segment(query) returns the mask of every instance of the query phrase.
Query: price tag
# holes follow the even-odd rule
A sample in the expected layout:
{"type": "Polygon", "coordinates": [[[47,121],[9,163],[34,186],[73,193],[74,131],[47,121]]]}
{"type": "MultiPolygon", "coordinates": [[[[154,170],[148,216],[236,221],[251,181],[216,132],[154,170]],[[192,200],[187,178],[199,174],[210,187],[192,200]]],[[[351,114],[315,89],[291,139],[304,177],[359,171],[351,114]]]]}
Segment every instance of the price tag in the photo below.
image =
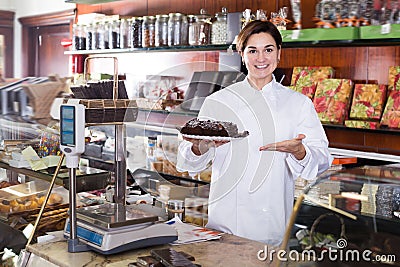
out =
{"type": "Polygon", "coordinates": [[[389,34],[391,31],[391,24],[387,23],[387,24],[382,25],[381,30],[381,34],[389,34]]]}
{"type": "Polygon", "coordinates": [[[292,40],[298,39],[300,34],[300,30],[293,30],[292,33],[291,39],[294,39],[292,40]]]}

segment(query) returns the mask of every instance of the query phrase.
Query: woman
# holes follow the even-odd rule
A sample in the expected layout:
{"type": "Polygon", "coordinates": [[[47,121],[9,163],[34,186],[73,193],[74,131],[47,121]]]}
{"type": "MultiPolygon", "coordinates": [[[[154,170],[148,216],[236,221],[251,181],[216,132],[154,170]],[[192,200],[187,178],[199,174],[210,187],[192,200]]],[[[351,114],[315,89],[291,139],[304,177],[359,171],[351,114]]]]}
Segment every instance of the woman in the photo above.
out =
{"type": "Polygon", "coordinates": [[[282,38],[276,27],[271,22],[253,21],[245,26],[237,37],[237,48],[248,71],[246,79],[217,92],[206,98],[199,113],[199,119],[209,119],[234,122],[241,131],[249,130],[249,136],[239,139],[233,139],[229,142],[192,139],[187,139],[180,144],[177,166],[181,171],[185,170],[194,173],[201,171],[212,161],[212,174],[209,198],[209,218],[208,227],[240,236],[278,246],[283,238],[286,226],[292,210],[294,199],[294,182],[296,178],[314,179],[319,174],[329,168],[332,160],[328,150],[328,141],[311,101],[308,97],[287,88],[276,82],[273,72],[278,65],[281,55],[282,38]]]}

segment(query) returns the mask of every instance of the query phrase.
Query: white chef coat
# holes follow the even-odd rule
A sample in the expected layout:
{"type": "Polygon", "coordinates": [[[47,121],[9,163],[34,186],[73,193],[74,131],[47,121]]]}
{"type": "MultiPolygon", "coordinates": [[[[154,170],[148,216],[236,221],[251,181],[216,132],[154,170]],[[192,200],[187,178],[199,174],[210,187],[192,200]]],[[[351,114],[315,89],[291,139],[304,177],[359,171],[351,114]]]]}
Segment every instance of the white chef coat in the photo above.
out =
{"type": "Polygon", "coordinates": [[[205,99],[198,116],[201,119],[211,119],[223,121],[230,121],[238,125],[239,132],[246,130],[250,133],[248,137],[234,140],[217,148],[212,148],[206,153],[200,156],[195,155],[191,150],[192,143],[186,141],[182,142],[179,147],[177,166],[178,170],[196,173],[206,168],[207,164],[212,161],[212,174],[210,187],[208,212],[209,216],[208,227],[254,240],[276,245],[281,243],[292,209],[294,200],[294,180],[300,176],[306,179],[313,179],[331,165],[332,158],[328,150],[328,141],[313,105],[309,98],[276,82],[275,78],[260,90],[251,87],[247,79],[232,85],[211,95],[205,99]],[[299,161],[292,154],[274,151],[259,151],[259,147],[268,144],[295,138],[299,134],[303,134],[307,137],[303,141],[306,152],[305,158],[299,161]]]}

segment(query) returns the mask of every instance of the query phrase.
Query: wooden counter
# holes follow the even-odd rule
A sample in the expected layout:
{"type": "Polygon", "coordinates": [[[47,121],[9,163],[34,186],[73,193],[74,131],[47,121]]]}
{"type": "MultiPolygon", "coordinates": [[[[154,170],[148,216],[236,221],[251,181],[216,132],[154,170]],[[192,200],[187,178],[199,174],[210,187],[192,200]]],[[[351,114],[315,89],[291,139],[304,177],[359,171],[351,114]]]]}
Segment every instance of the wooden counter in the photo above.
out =
{"type": "Polygon", "coordinates": [[[56,265],[68,267],[73,266],[128,266],[129,263],[134,262],[138,256],[150,255],[150,250],[169,246],[178,251],[183,251],[195,257],[195,263],[199,264],[203,267],[228,266],[233,267],[238,266],[268,266],[267,262],[259,260],[257,255],[260,250],[265,251],[265,244],[228,234],[225,234],[218,240],[175,246],[166,245],[162,246],[157,246],[129,251],[113,255],[103,255],[93,252],[67,253],[67,241],[60,241],[51,243],[35,244],[28,246],[27,250],[40,257],[56,265]]]}

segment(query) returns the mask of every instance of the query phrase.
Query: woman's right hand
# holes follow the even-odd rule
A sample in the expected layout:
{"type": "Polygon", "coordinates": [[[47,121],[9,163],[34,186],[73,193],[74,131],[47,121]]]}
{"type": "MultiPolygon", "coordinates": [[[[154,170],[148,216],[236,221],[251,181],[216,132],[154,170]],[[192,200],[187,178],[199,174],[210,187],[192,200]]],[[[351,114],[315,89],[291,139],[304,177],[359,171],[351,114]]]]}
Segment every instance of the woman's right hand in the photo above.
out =
{"type": "Polygon", "coordinates": [[[230,141],[218,141],[205,139],[185,138],[186,137],[182,138],[187,141],[192,143],[192,151],[195,155],[199,156],[208,152],[211,147],[218,147],[229,142],[230,141]]]}

